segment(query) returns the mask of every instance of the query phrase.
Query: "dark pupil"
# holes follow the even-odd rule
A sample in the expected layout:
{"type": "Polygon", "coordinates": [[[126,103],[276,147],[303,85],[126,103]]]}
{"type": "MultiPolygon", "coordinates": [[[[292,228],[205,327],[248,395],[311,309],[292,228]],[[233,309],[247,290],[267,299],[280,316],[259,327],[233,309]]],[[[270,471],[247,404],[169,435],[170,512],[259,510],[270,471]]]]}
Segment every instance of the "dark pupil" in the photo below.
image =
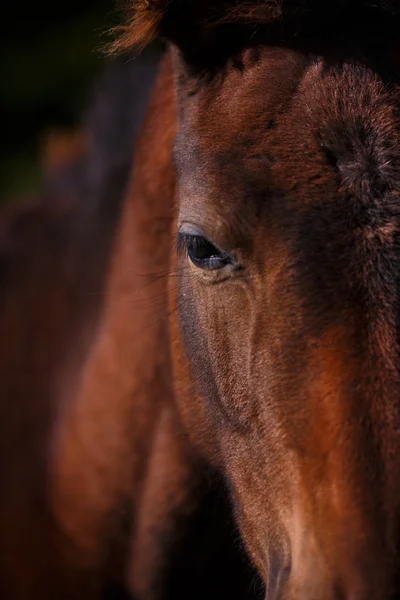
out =
{"type": "Polygon", "coordinates": [[[222,268],[231,262],[229,257],[218,249],[210,242],[205,238],[201,236],[191,235],[185,235],[183,239],[189,257],[192,262],[200,268],[208,270],[216,270],[222,268]]]}
{"type": "Polygon", "coordinates": [[[187,242],[188,250],[191,257],[200,260],[204,260],[220,254],[218,250],[209,242],[205,238],[198,236],[190,236],[187,242]]]}

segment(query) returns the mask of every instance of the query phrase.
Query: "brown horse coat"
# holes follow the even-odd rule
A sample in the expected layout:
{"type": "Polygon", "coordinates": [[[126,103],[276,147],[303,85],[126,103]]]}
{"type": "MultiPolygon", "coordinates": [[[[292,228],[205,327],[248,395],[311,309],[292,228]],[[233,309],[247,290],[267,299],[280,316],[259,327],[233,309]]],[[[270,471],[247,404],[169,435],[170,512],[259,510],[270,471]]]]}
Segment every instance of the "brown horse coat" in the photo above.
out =
{"type": "MultiPolygon", "coordinates": [[[[242,597],[252,577],[243,556],[231,558],[233,522],[211,521],[209,509],[195,527],[210,474],[229,498],[243,541],[265,585],[267,598],[322,600],[345,598],[389,600],[398,597],[400,414],[398,403],[399,155],[398,2],[331,2],[322,11],[320,2],[189,2],[145,0],[134,3],[134,15],[121,44],[143,44],[159,34],[170,41],[135,155],[131,182],[119,223],[107,278],[103,313],[78,381],[54,423],[44,428],[49,440],[47,477],[38,484],[50,507],[53,528],[37,519],[38,509],[17,521],[24,512],[16,501],[12,526],[1,539],[33,540],[41,544],[19,548],[18,565],[4,562],[0,572],[6,597],[98,597],[106,580],[123,581],[136,599],[242,597]],[[213,525],[207,545],[204,539],[207,522],[213,525]]],[[[14,435],[2,456],[10,456],[14,435]]]]}

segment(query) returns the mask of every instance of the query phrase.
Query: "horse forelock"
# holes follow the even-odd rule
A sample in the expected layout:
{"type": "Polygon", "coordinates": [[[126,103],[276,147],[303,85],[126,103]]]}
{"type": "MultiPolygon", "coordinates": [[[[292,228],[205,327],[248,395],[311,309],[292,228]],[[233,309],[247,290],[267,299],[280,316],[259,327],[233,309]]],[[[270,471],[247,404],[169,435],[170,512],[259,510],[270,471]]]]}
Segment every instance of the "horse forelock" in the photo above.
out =
{"type": "Polygon", "coordinates": [[[142,48],[158,37],[180,44],[183,35],[186,40],[189,33],[201,34],[224,24],[238,25],[273,26],[292,21],[329,23],[329,19],[333,16],[346,19],[346,15],[353,15],[353,20],[370,8],[377,14],[400,15],[400,0],[331,0],[324,2],[317,0],[159,0],[121,0],[122,7],[127,17],[125,26],[116,29],[117,37],[111,46],[112,53],[142,48]]]}

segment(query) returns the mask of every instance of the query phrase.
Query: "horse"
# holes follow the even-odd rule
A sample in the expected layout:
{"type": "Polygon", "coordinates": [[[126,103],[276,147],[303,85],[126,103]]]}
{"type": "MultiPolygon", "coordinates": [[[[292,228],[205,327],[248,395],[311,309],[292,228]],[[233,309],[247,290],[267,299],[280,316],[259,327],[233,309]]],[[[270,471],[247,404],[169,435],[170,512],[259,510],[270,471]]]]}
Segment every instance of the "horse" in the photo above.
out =
{"type": "MultiPolygon", "coordinates": [[[[60,385],[56,405],[63,405],[52,425],[45,427],[48,443],[38,464],[46,464],[38,506],[26,517],[16,501],[12,529],[2,528],[2,540],[31,539],[30,546],[20,547],[14,567],[0,572],[7,598],[49,597],[98,600],[110,581],[118,581],[135,600],[260,596],[270,600],[394,600],[399,597],[400,438],[398,309],[399,287],[399,41],[400,3],[395,0],[330,0],[323,5],[315,0],[138,0],[129,3],[126,24],[114,47],[119,50],[143,47],[159,38],[167,43],[133,158],[130,182],[123,201],[104,278],[104,305],[73,392],[62,398],[65,385],[60,385]],[[38,518],[45,505],[53,528],[38,518]]],[[[13,489],[26,490],[19,480],[13,489]]]]}

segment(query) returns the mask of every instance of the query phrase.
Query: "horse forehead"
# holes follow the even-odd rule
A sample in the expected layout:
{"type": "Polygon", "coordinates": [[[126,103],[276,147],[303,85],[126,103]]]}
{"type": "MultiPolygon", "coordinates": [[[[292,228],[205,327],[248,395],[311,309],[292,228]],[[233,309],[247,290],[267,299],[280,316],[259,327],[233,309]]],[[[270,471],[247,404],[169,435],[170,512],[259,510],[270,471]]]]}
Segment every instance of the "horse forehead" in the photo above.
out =
{"type": "MultiPolygon", "coordinates": [[[[307,154],[309,162],[315,162],[318,169],[322,168],[319,157],[321,148],[329,151],[340,166],[346,185],[352,193],[359,193],[357,182],[388,177],[388,170],[393,171],[393,164],[398,165],[397,154],[399,126],[397,112],[399,102],[398,85],[389,90],[386,80],[372,67],[352,61],[332,61],[323,57],[311,57],[291,50],[266,48],[255,57],[245,57],[240,66],[232,63],[220,78],[205,85],[187,101],[181,128],[180,147],[188,164],[196,165],[200,161],[204,167],[213,165],[213,157],[229,156],[231,165],[236,164],[232,151],[237,158],[258,150],[273,149],[277,159],[289,169],[307,154]],[[286,150],[289,145],[292,151],[289,155],[286,150]],[[269,131],[271,123],[276,131],[269,131]]],[[[397,179],[398,173],[390,172],[390,179],[397,179]]]]}
{"type": "Polygon", "coordinates": [[[283,110],[289,105],[298,87],[309,60],[303,53],[288,49],[267,48],[247,50],[240,58],[230,61],[228,65],[210,81],[199,87],[199,91],[186,99],[185,130],[195,130],[198,136],[208,137],[219,131],[223,134],[215,137],[215,142],[223,143],[230,136],[236,139],[247,136],[249,129],[254,131],[279,108],[283,110]]]}

